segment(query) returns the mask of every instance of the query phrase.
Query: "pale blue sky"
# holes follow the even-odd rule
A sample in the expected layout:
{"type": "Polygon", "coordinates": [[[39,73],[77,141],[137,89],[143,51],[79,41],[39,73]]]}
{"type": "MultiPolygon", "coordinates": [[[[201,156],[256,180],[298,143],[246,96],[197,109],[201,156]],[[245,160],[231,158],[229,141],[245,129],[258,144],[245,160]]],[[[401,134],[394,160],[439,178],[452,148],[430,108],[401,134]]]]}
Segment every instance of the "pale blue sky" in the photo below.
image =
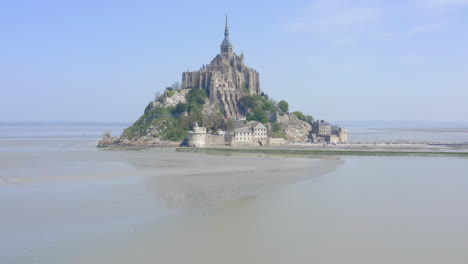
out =
{"type": "Polygon", "coordinates": [[[230,36],[236,53],[244,51],[246,64],[259,70],[262,90],[277,100],[284,99],[290,103],[291,110],[300,110],[317,118],[331,120],[377,120],[468,121],[468,0],[348,1],[343,0],[257,1],[124,1],[0,0],[0,122],[21,121],[96,121],[131,122],[138,118],[154,94],[174,82],[179,81],[184,70],[194,70],[207,63],[217,54],[223,37],[225,8],[229,10],[230,36]]]}

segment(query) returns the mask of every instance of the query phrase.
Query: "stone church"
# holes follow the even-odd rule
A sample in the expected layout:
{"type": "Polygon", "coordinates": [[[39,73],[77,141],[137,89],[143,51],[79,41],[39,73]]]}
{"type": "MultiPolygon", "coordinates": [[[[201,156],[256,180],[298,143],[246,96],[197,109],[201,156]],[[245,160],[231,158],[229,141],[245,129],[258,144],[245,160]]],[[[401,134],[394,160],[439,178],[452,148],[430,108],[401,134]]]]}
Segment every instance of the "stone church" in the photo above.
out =
{"type": "Polygon", "coordinates": [[[238,118],[245,117],[245,113],[243,113],[238,104],[240,99],[248,94],[252,95],[261,93],[259,79],[259,73],[255,70],[244,65],[244,57],[243,52],[239,57],[233,50],[233,46],[229,38],[228,20],[226,15],[224,38],[220,47],[220,53],[208,65],[204,65],[200,70],[192,72],[184,72],[182,75],[182,88],[191,88],[204,89],[208,96],[211,105],[216,105],[218,102],[222,112],[228,118],[238,118]]]}

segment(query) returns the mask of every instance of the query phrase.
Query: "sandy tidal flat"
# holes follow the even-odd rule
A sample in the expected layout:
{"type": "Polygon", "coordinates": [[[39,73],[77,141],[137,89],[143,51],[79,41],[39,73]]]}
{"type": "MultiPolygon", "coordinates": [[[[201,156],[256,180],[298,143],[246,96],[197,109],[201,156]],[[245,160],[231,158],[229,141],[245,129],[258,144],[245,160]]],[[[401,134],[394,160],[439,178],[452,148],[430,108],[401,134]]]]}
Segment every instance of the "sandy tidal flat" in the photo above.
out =
{"type": "Polygon", "coordinates": [[[0,210],[2,218],[0,229],[0,253],[5,263],[62,263],[77,259],[91,249],[90,244],[108,240],[109,236],[121,234],[140,227],[142,223],[156,223],[172,216],[182,217],[191,212],[220,206],[231,201],[252,197],[272,188],[322,175],[334,169],[343,162],[335,158],[284,157],[261,155],[211,155],[191,153],[178,153],[168,148],[137,151],[99,151],[94,147],[95,141],[40,141],[33,144],[23,141],[4,141],[0,149],[0,201],[0,210]]]}

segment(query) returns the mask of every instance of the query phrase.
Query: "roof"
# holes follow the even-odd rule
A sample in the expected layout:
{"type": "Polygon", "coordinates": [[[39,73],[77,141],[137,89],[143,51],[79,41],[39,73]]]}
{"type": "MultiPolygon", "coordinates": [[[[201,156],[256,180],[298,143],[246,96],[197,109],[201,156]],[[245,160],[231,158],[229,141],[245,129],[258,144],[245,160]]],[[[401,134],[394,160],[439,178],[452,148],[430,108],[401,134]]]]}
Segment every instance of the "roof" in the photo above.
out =
{"type": "Polygon", "coordinates": [[[225,37],[222,42],[221,46],[225,47],[226,46],[232,46],[232,45],[228,36],[225,36],[225,37]]]}
{"type": "Polygon", "coordinates": [[[254,128],[255,129],[266,129],[266,128],[263,124],[259,122],[254,128]]]}
{"type": "Polygon", "coordinates": [[[321,126],[330,126],[330,123],[322,120],[323,121],[318,122],[318,125],[321,126]]]}
{"type": "Polygon", "coordinates": [[[250,128],[246,127],[241,127],[243,128],[238,128],[234,129],[234,132],[237,133],[252,133],[252,130],[250,128]]]}
{"type": "Polygon", "coordinates": [[[231,46],[232,46],[232,45],[229,39],[228,21],[227,13],[226,13],[225,30],[225,34],[224,32],[225,37],[221,45],[222,47],[231,46]]]}

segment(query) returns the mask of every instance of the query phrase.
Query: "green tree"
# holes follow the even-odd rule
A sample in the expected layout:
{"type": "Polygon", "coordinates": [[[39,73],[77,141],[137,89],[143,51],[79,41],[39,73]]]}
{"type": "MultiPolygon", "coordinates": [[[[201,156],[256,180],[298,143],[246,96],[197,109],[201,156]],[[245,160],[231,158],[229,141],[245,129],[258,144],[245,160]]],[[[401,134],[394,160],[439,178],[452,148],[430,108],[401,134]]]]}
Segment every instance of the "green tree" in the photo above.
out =
{"type": "Polygon", "coordinates": [[[262,107],[259,106],[255,108],[254,107],[253,114],[248,117],[247,116],[247,120],[253,120],[258,121],[262,123],[267,123],[268,121],[267,117],[266,116],[265,112],[262,107]]]}
{"type": "Polygon", "coordinates": [[[224,120],[222,116],[216,114],[214,115],[210,115],[204,116],[204,124],[207,129],[211,129],[211,130],[215,131],[221,128],[224,123],[223,120],[224,120]]]}
{"type": "Polygon", "coordinates": [[[180,102],[175,106],[174,113],[183,113],[187,111],[188,109],[188,105],[185,103],[180,102]]]}
{"type": "Polygon", "coordinates": [[[283,112],[288,112],[289,110],[289,105],[287,101],[283,100],[282,99],[279,103],[278,101],[278,108],[283,112]]]}
{"type": "Polygon", "coordinates": [[[301,112],[299,111],[296,111],[291,114],[297,115],[295,116],[300,120],[306,121],[305,115],[301,112]]]}
{"type": "Polygon", "coordinates": [[[205,101],[207,97],[205,91],[201,89],[191,89],[191,91],[186,95],[188,107],[188,111],[189,113],[194,112],[201,112],[205,103],[205,101]]]}
{"type": "Polygon", "coordinates": [[[243,107],[245,111],[248,111],[248,109],[254,109],[257,105],[257,101],[254,97],[250,96],[245,96],[241,98],[240,101],[241,106],[243,107]]]}
{"type": "Polygon", "coordinates": [[[225,127],[226,131],[233,131],[235,127],[235,124],[233,120],[231,119],[227,119],[229,120],[225,120],[225,127]]]}
{"type": "Polygon", "coordinates": [[[272,127],[272,131],[274,132],[278,132],[281,131],[281,125],[277,122],[273,122],[271,123],[272,127]]]}
{"type": "Polygon", "coordinates": [[[265,110],[269,110],[273,112],[276,110],[276,109],[273,104],[269,103],[271,102],[267,102],[265,103],[264,103],[262,108],[265,110]]]}

